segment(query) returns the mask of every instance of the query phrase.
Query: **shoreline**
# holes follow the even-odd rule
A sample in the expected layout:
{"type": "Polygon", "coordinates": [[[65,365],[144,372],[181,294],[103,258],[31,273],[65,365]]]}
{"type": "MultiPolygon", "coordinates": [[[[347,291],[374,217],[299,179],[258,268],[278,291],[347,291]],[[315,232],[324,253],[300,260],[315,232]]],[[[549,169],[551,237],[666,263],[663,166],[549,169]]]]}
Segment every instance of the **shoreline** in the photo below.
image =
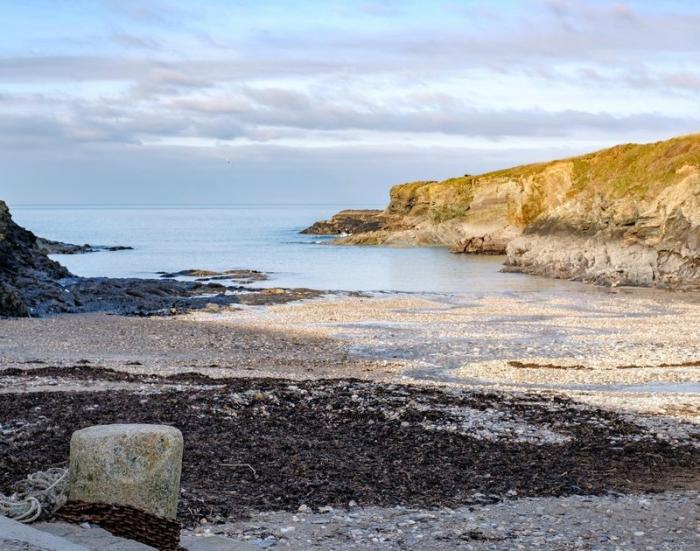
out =
{"type": "Polygon", "coordinates": [[[134,317],[99,314],[66,314],[44,318],[3,320],[3,351],[0,357],[0,369],[80,365],[162,375],[190,370],[216,377],[244,376],[311,378],[352,376],[384,382],[424,383],[487,390],[586,393],[696,396],[700,377],[700,346],[695,336],[700,333],[700,294],[669,295],[657,290],[623,289],[552,293],[534,292],[516,296],[504,294],[373,293],[363,295],[318,293],[294,302],[249,304],[201,310],[165,317],[134,317]]]}

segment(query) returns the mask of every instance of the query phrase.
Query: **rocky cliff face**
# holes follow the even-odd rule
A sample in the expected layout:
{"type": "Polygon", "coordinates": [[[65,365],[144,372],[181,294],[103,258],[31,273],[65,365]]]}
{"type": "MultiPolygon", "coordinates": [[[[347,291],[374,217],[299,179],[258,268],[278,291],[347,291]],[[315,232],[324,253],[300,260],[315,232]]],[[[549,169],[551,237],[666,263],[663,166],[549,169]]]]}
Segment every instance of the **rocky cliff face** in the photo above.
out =
{"type": "Polygon", "coordinates": [[[38,248],[36,235],[17,225],[12,219],[7,205],[0,200],[0,316],[29,316],[33,306],[46,301],[60,300],[65,292],[57,281],[71,275],[63,266],[51,260],[38,248]]]}
{"type": "Polygon", "coordinates": [[[525,229],[522,235],[509,243],[507,265],[509,269],[561,278],[573,278],[608,285],[637,285],[673,288],[688,287],[700,287],[700,161],[696,165],[684,164],[673,169],[669,183],[656,191],[617,197],[613,194],[596,193],[583,195],[544,214],[525,229]]]}
{"type": "Polygon", "coordinates": [[[391,190],[389,207],[375,217],[375,227],[339,239],[345,244],[445,245],[455,252],[507,254],[506,269],[563,278],[569,278],[614,285],[621,284],[667,287],[700,287],[700,134],[652,144],[627,144],[576,158],[520,167],[476,176],[467,175],[442,182],[417,182],[396,186],[391,190]]]}

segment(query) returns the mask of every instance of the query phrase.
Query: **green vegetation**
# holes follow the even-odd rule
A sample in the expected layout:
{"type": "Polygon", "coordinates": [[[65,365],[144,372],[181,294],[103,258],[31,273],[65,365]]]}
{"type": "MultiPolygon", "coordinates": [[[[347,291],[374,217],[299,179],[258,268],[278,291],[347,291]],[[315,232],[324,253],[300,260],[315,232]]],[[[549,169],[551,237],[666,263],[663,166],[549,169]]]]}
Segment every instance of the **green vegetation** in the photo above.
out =
{"type": "Polygon", "coordinates": [[[678,174],[678,170],[686,165],[700,166],[700,135],[692,135],[650,144],[627,144],[574,159],[574,190],[581,191],[591,188],[602,191],[606,191],[615,197],[631,196],[641,198],[656,194],[663,189],[680,181],[683,176],[678,174]]]}
{"type": "Polygon", "coordinates": [[[678,170],[687,165],[700,167],[700,133],[649,144],[625,144],[578,157],[505,169],[476,176],[463,176],[439,182],[413,182],[392,187],[388,212],[392,214],[425,216],[436,223],[468,215],[475,193],[481,186],[514,182],[526,189],[516,204],[508,204],[508,219],[519,225],[527,225],[544,212],[552,186],[560,186],[562,176],[568,180],[566,197],[571,198],[583,193],[591,196],[598,194],[614,199],[624,198],[645,199],[653,197],[667,187],[679,182],[684,176],[678,170]]]}
{"type": "Polygon", "coordinates": [[[442,205],[435,205],[430,208],[429,215],[433,223],[438,224],[456,218],[465,216],[470,209],[469,204],[446,204],[442,205]]]}
{"type": "Polygon", "coordinates": [[[528,165],[482,174],[479,179],[492,178],[517,179],[535,177],[546,169],[558,163],[569,162],[573,164],[571,196],[586,190],[593,190],[619,197],[630,195],[641,198],[658,192],[662,189],[679,181],[683,177],[676,172],[683,166],[690,165],[700,166],[700,133],[649,144],[624,144],[582,156],[551,162],[528,165]]]}

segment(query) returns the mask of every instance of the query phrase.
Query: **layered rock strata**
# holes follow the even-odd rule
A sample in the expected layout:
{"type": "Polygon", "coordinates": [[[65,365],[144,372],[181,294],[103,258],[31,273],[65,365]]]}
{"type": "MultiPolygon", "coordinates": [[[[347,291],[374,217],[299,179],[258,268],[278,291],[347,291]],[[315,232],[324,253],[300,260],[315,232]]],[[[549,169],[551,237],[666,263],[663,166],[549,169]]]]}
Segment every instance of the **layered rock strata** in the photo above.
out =
{"type": "MultiPolygon", "coordinates": [[[[345,244],[410,245],[439,245],[460,253],[505,254],[507,270],[614,285],[619,284],[675,288],[700,287],[700,138],[698,134],[650,144],[626,144],[579,157],[525,166],[474,176],[468,175],[439,182],[416,182],[394,186],[390,192],[390,203],[384,211],[364,215],[353,226],[352,211],[341,212],[346,235],[336,241],[345,244]]],[[[319,228],[330,230],[338,226],[340,214],[329,221],[316,224],[305,231],[313,233],[319,228]]]]}

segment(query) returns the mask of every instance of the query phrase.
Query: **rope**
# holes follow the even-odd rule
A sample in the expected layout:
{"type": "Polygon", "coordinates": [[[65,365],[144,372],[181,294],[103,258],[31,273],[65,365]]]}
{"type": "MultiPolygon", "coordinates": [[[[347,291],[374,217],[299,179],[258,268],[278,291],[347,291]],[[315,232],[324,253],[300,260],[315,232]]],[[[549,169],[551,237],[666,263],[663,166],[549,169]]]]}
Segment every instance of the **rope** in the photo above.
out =
{"type": "Polygon", "coordinates": [[[0,516],[5,516],[23,523],[30,523],[40,519],[55,518],[62,521],[79,524],[85,522],[93,523],[106,529],[115,535],[142,542],[163,551],[183,550],[179,545],[181,525],[176,520],[159,517],[133,507],[100,503],[88,503],[77,501],[68,501],[68,480],[69,470],[64,468],[54,468],[30,474],[26,479],[13,484],[11,496],[0,493],[0,516]]]}
{"type": "Polygon", "coordinates": [[[0,515],[8,517],[23,523],[30,523],[42,517],[47,518],[51,516],[66,503],[68,491],[68,469],[60,468],[53,468],[46,471],[40,471],[29,475],[26,479],[16,483],[13,487],[14,493],[8,496],[0,493],[0,515]]]}
{"type": "Polygon", "coordinates": [[[61,509],[56,516],[56,520],[76,524],[87,522],[102,527],[114,535],[128,539],[138,541],[162,551],[186,551],[179,545],[181,525],[175,520],[157,516],[128,505],[120,505],[101,503],[91,503],[79,501],[69,501],[61,509]]]}

